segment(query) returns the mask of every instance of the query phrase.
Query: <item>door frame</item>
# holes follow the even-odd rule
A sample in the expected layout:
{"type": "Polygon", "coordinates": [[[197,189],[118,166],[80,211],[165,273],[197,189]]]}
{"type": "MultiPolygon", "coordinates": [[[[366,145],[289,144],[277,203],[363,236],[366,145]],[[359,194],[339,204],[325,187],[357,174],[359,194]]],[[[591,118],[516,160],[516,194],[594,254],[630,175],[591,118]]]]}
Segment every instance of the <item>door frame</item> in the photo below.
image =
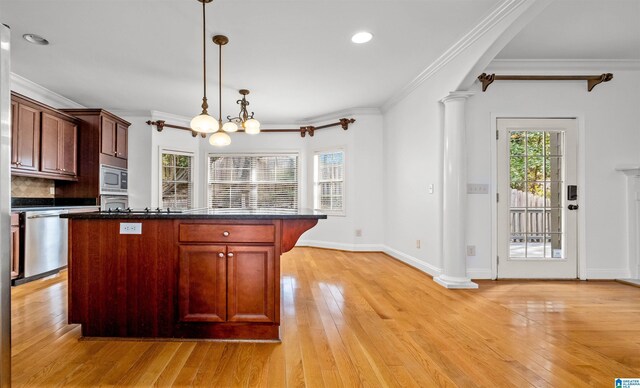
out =
{"type": "Polygon", "coordinates": [[[498,119],[576,119],[578,131],[577,136],[577,166],[578,204],[580,211],[577,220],[577,272],[579,280],[587,280],[587,274],[586,265],[587,261],[586,238],[586,218],[587,210],[585,204],[585,200],[587,196],[585,188],[586,177],[585,134],[585,114],[581,112],[554,111],[547,114],[533,114],[529,112],[490,112],[490,126],[491,172],[490,202],[491,206],[491,279],[496,280],[498,275],[498,208],[496,199],[498,191],[498,151],[496,137],[498,119]]]}

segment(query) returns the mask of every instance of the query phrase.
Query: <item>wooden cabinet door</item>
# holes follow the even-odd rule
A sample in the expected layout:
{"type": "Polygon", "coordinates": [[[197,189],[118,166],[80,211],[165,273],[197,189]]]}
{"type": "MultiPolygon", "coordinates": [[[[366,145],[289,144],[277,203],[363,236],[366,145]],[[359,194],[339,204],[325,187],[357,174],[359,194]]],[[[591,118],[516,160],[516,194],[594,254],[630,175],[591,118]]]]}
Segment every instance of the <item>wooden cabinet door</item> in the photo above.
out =
{"type": "Polygon", "coordinates": [[[17,110],[17,138],[15,146],[17,160],[15,168],[23,170],[35,171],[39,170],[40,143],[40,111],[34,108],[18,103],[17,110]]]}
{"type": "Polygon", "coordinates": [[[42,113],[41,154],[41,171],[59,174],[61,170],[61,166],[59,164],[60,154],[59,156],[60,142],[59,144],[62,128],[62,120],[46,113],[42,113]]]}
{"type": "Polygon", "coordinates": [[[177,319],[181,322],[224,322],[226,318],[226,250],[224,245],[217,246],[213,245],[181,245],[179,253],[178,302],[179,315],[177,319]]]}
{"type": "Polygon", "coordinates": [[[63,120],[60,141],[60,159],[59,163],[62,170],[62,174],[76,176],[77,174],[77,127],[74,123],[63,120]]]}
{"type": "Polygon", "coordinates": [[[101,119],[101,138],[100,153],[111,156],[116,156],[116,123],[115,121],[103,116],[101,119]]]}
{"type": "Polygon", "coordinates": [[[275,322],[275,314],[275,252],[273,246],[248,246],[230,245],[227,247],[228,295],[227,320],[231,322],[275,322]]]}
{"type": "Polygon", "coordinates": [[[128,127],[120,123],[116,123],[116,157],[123,159],[127,159],[128,155],[127,143],[128,127]]]}
{"type": "Polygon", "coordinates": [[[18,103],[13,101],[11,103],[11,129],[12,127],[11,133],[12,137],[11,148],[11,167],[16,167],[18,160],[18,151],[17,147],[18,137],[18,103]]]}

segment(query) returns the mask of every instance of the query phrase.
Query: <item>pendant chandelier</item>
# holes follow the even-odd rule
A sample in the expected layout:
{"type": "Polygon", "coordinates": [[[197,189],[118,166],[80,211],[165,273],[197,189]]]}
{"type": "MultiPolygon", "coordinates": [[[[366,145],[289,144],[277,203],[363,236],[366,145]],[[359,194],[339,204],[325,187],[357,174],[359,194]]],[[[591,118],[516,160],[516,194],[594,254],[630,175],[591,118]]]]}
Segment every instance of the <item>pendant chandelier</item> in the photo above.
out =
{"type": "Polygon", "coordinates": [[[197,0],[202,3],[202,18],[203,56],[203,87],[202,110],[201,114],[193,118],[190,123],[190,127],[195,131],[201,133],[212,133],[218,131],[219,125],[217,121],[213,117],[208,114],[208,106],[206,94],[206,18],[205,5],[213,0],[197,0]]]}
{"type": "Polygon", "coordinates": [[[238,116],[234,117],[227,116],[228,122],[223,125],[223,129],[228,126],[232,130],[228,132],[234,132],[238,129],[238,125],[241,125],[245,132],[252,135],[260,133],[260,122],[254,118],[254,111],[249,115],[247,108],[250,104],[246,97],[251,92],[245,88],[238,91],[243,97],[235,102],[241,106],[238,116]]]}
{"type": "MultiPolygon", "coordinates": [[[[202,32],[203,40],[203,86],[202,113],[191,120],[190,126],[193,131],[204,134],[213,134],[209,139],[210,144],[216,146],[226,146],[231,143],[231,139],[227,132],[237,132],[239,123],[247,134],[256,134],[260,132],[260,124],[257,120],[253,118],[253,111],[249,117],[246,107],[249,103],[245,97],[237,102],[241,107],[240,115],[236,118],[227,117],[229,121],[223,125],[222,120],[222,46],[226,45],[229,41],[228,37],[221,35],[215,35],[212,40],[219,47],[219,116],[218,120],[208,114],[208,106],[206,94],[206,23],[205,10],[206,4],[213,0],[196,0],[202,3],[202,12],[203,28],[202,32]]],[[[244,89],[239,92],[245,96],[250,92],[244,89]]]]}

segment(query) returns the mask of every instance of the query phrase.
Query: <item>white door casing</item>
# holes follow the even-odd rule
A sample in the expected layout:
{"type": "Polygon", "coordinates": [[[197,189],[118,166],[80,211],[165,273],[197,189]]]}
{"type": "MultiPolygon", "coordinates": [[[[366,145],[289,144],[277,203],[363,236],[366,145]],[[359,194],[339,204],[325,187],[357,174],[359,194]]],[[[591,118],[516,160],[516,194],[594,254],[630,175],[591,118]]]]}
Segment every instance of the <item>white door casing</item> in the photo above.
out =
{"type": "Polygon", "coordinates": [[[498,278],[524,278],[575,279],[577,275],[577,219],[579,212],[577,199],[571,201],[567,197],[568,186],[577,186],[577,119],[497,119],[497,191],[499,198],[497,209],[498,278]],[[576,210],[568,210],[569,204],[576,210]]]}

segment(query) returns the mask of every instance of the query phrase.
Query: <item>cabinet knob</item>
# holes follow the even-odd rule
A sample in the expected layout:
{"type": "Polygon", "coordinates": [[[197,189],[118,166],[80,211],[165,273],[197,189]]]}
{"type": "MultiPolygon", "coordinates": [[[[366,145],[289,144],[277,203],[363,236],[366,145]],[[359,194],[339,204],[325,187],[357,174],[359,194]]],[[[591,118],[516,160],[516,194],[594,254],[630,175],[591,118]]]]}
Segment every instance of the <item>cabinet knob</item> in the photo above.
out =
{"type": "Polygon", "coordinates": [[[218,253],[218,257],[223,258],[225,256],[223,252],[219,252],[221,253],[218,253]]]}
{"type": "Polygon", "coordinates": [[[231,234],[227,231],[224,231],[223,234],[223,236],[227,237],[231,234]]]}
{"type": "Polygon", "coordinates": [[[231,252],[230,252],[226,255],[231,258],[232,257],[235,255],[231,252]]]}

